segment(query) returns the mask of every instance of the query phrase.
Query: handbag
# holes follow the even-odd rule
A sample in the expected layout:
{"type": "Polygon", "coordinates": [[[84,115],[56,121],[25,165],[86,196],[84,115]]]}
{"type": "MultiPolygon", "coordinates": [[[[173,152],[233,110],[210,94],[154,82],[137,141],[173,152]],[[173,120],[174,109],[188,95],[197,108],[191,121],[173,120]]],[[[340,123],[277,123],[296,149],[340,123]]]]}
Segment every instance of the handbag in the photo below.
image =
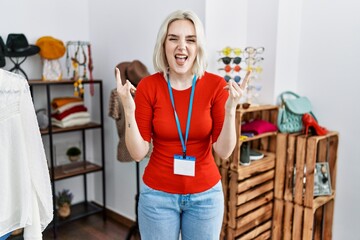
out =
{"type": "Polygon", "coordinates": [[[278,120],[278,128],[280,132],[285,133],[292,133],[299,132],[303,130],[302,116],[306,113],[309,113],[316,119],[313,113],[311,112],[312,108],[310,100],[306,97],[298,95],[291,91],[287,91],[280,94],[281,104],[279,111],[278,120]]]}

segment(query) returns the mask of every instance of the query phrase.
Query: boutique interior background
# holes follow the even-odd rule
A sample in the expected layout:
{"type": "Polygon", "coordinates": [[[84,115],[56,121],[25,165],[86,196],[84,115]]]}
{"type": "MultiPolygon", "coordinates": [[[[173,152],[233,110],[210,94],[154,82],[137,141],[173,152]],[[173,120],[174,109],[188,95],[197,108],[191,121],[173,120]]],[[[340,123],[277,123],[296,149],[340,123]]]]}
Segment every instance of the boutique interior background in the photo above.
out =
{"type": "MultiPolygon", "coordinates": [[[[358,92],[360,88],[358,64],[360,53],[360,17],[358,13],[360,2],[353,0],[329,0],[308,1],[296,0],[292,1],[282,0],[230,0],[216,1],[212,0],[184,1],[140,0],[129,1],[121,0],[80,0],[76,1],[66,0],[59,1],[35,0],[2,1],[0,19],[1,25],[0,34],[6,42],[8,33],[25,33],[30,43],[34,43],[40,36],[49,35],[65,41],[74,40],[90,41],[92,45],[94,67],[94,78],[104,80],[104,109],[107,109],[110,91],[115,87],[114,66],[121,61],[140,59],[152,73],[152,53],[158,28],[167,14],[176,9],[192,9],[199,15],[205,26],[208,40],[209,70],[216,72],[217,51],[227,45],[238,47],[251,45],[265,47],[262,79],[263,85],[260,101],[264,103],[276,103],[276,98],[281,91],[289,89],[309,97],[320,124],[340,133],[340,139],[338,157],[337,191],[335,204],[334,239],[354,239],[357,235],[357,228],[360,224],[360,209],[357,205],[360,201],[360,183],[358,179],[360,148],[355,147],[359,140],[360,126],[357,122],[360,117],[360,109],[357,105],[360,100],[358,92]]],[[[135,163],[121,163],[116,160],[117,135],[114,121],[105,115],[106,174],[107,190],[107,207],[127,218],[134,220],[135,163]]],[[[22,66],[30,78],[39,79],[41,75],[41,58],[37,55],[28,58],[22,66]]],[[[88,190],[95,201],[102,196],[94,176],[88,190]]],[[[74,202],[82,200],[81,187],[76,184],[70,184],[75,196],[74,202]]],[[[70,183],[65,181],[58,184],[59,190],[63,185],[69,188],[70,183]]],[[[7,59],[6,69],[11,69],[12,63],[7,59]]],[[[35,103],[37,108],[43,107],[45,103],[35,103]]],[[[141,163],[141,172],[146,165],[146,161],[141,163]]]]}

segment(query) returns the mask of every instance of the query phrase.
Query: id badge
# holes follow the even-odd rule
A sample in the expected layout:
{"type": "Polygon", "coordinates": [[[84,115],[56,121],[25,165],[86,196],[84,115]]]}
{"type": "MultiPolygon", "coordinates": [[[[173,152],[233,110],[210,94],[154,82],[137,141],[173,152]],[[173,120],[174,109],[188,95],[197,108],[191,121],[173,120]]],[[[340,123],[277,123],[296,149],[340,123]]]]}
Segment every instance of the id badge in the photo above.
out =
{"type": "Polygon", "coordinates": [[[191,176],[195,176],[195,157],[190,156],[186,156],[184,159],[182,155],[174,155],[174,174],[180,175],[191,176]]]}

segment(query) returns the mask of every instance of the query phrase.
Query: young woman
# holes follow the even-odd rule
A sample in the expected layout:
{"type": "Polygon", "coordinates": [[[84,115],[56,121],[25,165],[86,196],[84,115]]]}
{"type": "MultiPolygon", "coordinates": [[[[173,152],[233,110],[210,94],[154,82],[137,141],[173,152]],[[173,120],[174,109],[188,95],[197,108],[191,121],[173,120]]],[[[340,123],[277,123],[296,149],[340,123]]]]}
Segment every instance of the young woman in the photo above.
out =
{"type": "Polygon", "coordinates": [[[222,223],[224,202],[220,175],[212,154],[212,149],[222,158],[228,158],[233,151],[236,142],[235,121],[235,111],[242,94],[242,90],[237,83],[231,80],[227,83],[222,77],[206,72],[206,62],[204,30],[199,18],[191,11],[177,11],[170,14],[160,27],[154,51],[153,60],[156,73],[142,79],[136,90],[129,81],[122,85],[119,70],[117,70],[117,90],[125,108],[126,130],[125,137],[127,147],[132,157],[138,161],[142,160],[149,150],[149,143],[153,142],[153,150],[148,164],[144,172],[142,189],[140,195],[138,211],[140,232],[142,240],[155,239],[178,240],[180,232],[183,240],[193,239],[200,240],[219,239],[222,223]],[[136,91],[134,101],[132,95],[136,91]]]}

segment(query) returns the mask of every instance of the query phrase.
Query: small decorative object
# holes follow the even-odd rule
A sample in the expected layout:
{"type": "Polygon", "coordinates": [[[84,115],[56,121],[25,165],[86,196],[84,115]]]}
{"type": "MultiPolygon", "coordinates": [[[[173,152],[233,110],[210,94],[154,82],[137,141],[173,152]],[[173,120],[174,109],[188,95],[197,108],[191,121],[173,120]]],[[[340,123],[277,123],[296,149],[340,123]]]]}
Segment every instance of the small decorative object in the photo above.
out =
{"type": "Polygon", "coordinates": [[[94,94],[93,77],[92,72],[94,68],[91,53],[91,46],[90,42],[82,41],[68,41],[66,45],[66,58],[67,74],[70,75],[70,70],[72,70],[72,74],[71,78],[74,82],[74,95],[82,97],[84,92],[83,88],[82,81],[90,81],[90,93],[92,97],[94,94]],[[87,74],[87,73],[89,73],[89,78],[87,74]]]}
{"type": "Polygon", "coordinates": [[[58,207],[58,213],[59,217],[64,218],[68,217],[71,213],[71,203],[73,198],[73,194],[68,189],[64,189],[56,195],[56,203],[58,207]]]}
{"type": "Polygon", "coordinates": [[[36,44],[40,49],[39,55],[40,55],[43,61],[43,69],[42,80],[62,80],[62,72],[61,65],[59,60],[65,53],[66,49],[64,44],[61,40],[54,38],[50,36],[43,36],[37,40],[36,44]]]}
{"type": "Polygon", "coordinates": [[[67,151],[66,154],[68,157],[68,158],[71,162],[75,162],[75,161],[79,160],[81,152],[81,151],[78,147],[72,146],[74,147],[70,147],[67,151]]]}
{"type": "Polygon", "coordinates": [[[329,164],[326,162],[319,162],[315,164],[314,181],[314,196],[331,195],[332,193],[331,182],[330,177],[329,164]]]}
{"type": "Polygon", "coordinates": [[[47,128],[49,124],[49,120],[48,118],[46,109],[43,108],[38,110],[37,109],[36,113],[38,124],[40,129],[43,130],[47,128]]]}

